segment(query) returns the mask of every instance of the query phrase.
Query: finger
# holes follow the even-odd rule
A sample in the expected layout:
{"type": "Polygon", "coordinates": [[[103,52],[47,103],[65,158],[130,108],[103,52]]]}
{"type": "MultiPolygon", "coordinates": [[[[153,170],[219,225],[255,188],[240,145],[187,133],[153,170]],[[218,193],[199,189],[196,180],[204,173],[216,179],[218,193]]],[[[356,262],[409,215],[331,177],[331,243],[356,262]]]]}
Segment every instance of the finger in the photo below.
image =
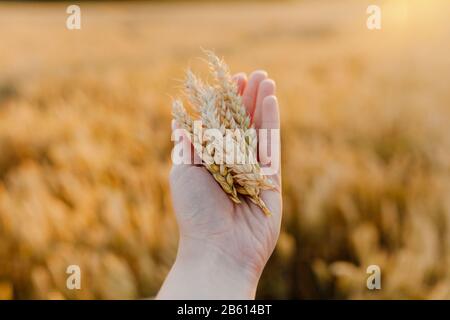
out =
{"type": "Polygon", "coordinates": [[[244,106],[246,107],[248,113],[252,118],[254,112],[257,94],[258,89],[260,82],[267,78],[267,72],[260,70],[252,73],[250,76],[242,97],[244,106]]]}
{"type": "Polygon", "coordinates": [[[261,126],[262,117],[263,109],[263,102],[265,98],[271,95],[275,95],[276,86],[274,81],[271,79],[264,79],[259,85],[256,102],[256,105],[253,117],[253,124],[254,122],[256,128],[260,128],[261,126]]]}
{"type": "Polygon", "coordinates": [[[260,129],[280,129],[280,125],[279,106],[277,97],[274,95],[270,95],[265,97],[262,103],[262,119],[260,129]]]}
{"type": "Polygon", "coordinates": [[[259,146],[258,144],[259,157],[261,164],[261,169],[263,174],[271,177],[278,186],[280,185],[281,159],[280,150],[280,123],[279,108],[277,99],[273,94],[265,98],[262,103],[262,117],[261,126],[259,132],[259,146]]]}
{"type": "Polygon", "coordinates": [[[243,72],[239,73],[238,73],[233,76],[233,80],[237,82],[238,92],[239,95],[242,95],[246,86],[247,82],[247,77],[245,73],[243,72]]]}

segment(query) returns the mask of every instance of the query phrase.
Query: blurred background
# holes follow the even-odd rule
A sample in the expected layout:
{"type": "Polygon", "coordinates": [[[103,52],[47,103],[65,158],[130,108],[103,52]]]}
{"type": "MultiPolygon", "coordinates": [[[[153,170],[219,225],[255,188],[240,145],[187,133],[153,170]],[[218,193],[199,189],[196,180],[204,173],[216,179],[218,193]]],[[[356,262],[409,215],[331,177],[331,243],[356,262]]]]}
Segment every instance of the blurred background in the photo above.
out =
{"type": "Polygon", "coordinates": [[[0,299],[102,299],[154,297],[175,258],[177,235],[168,186],[170,163],[170,100],[179,93],[180,80],[187,65],[204,73],[201,48],[213,49],[224,58],[234,72],[264,69],[276,80],[282,115],[284,217],[280,241],[263,275],[257,294],[259,298],[400,299],[450,298],[450,1],[441,0],[338,0],[307,0],[299,1],[101,2],[81,1],[81,30],[66,29],[68,2],[0,2],[0,299]],[[66,289],[66,267],[72,264],[82,267],[82,290],[66,289]],[[368,31],[366,9],[371,3],[382,7],[382,30],[368,31]],[[381,267],[382,289],[371,291],[366,288],[366,268],[373,263],[381,267]]]}

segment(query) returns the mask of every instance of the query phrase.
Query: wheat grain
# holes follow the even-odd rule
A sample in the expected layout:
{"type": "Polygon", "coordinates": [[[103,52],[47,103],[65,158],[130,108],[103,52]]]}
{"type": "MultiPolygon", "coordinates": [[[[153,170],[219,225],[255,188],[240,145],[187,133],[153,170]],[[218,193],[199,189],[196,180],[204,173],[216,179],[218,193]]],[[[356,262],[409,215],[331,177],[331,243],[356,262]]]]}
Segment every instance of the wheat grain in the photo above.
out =
{"type": "Polygon", "coordinates": [[[194,129],[192,119],[188,114],[180,100],[175,100],[173,104],[173,116],[180,126],[188,131],[191,138],[194,142],[194,147],[201,157],[204,165],[234,203],[240,203],[238,194],[248,198],[254,203],[259,206],[266,215],[271,215],[269,210],[261,198],[261,190],[274,189],[272,183],[263,176],[256,158],[257,144],[256,132],[250,124],[250,118],[247,114],[246,109],[238,92],[237,84],[232,80],[228,66],[211,51],[206,51],[211,72],[215,80],[215,85],[208,85],[194,75],[189,69],[186,73],[185,86],[185,93],[190,103],[202,121],[202,129],[217,129],[223,139],[219,141],[205,135],[206,140],[194,129]],[[233,131],[230,135],[229,129],[233,131]]]}

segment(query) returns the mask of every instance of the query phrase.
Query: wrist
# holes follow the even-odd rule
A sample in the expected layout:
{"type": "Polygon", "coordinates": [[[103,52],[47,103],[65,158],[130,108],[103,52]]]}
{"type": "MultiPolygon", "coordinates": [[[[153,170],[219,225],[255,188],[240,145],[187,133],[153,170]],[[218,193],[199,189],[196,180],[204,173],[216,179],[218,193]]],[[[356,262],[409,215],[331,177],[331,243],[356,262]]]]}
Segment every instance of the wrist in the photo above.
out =
{"type": "MultiPolygon", "coordinates": [[[[185,299],[254,299],[258,282],[262,271],[253,267],[245,261],[241,261],[231,256],[219,248],[207,242],[199,240],[181,238],[175,263],[170,273],[168,281],[172,281],[178,284],[177,294],[174,298],[185,299]]],[[[164,299],[164,290],[162,288],[159,297],[164,299]]]]}

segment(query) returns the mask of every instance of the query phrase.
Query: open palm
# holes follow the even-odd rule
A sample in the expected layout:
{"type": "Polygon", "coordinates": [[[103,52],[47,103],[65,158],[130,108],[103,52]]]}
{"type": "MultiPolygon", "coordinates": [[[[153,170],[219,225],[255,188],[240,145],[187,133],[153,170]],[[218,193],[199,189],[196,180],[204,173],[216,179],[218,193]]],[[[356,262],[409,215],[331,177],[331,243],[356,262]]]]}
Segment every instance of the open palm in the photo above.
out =
{"type": "MultiPolygon", "coordinates": [[[[247,199],[241,197],[242,203],[237,205],[231,201],[207,170],[203,166],[183,165],[173,165],[170,180],[172,196],[182,241],[205,244],[224,253],[247,268],[250,268],[258,273],[261,272],[274,249],[279,235],[282,209],[280,169],[276,175],[270,177],[278,188],[274,191],[262,191],[262,198],[273,215],[269,217],[264,215],[260,208],[247,199]]],[[[255,71],[250,76],[248,82],[245,74],[241,73],[234,76],[238,84],[239,92],[256,128],[279,129],[279,115],[278,104],[275,94],[275,84],[273,80],[269,80],[265,71],[255,71]]],[[[276,147],[271,149],[276,151],[275,157],[279,157],[279,144],[276,140],[276,147]]],[[[189,143],[185,138],[183,143],[189,143]]]]}

